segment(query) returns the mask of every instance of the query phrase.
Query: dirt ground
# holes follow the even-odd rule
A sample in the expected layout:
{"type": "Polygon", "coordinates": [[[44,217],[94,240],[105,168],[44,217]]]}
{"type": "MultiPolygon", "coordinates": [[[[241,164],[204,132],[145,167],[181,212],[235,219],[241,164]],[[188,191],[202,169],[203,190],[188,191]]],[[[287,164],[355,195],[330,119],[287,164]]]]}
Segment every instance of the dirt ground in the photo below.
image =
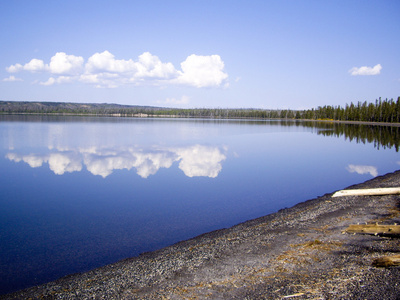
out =
{"type": "MultiPolygon", "coordinates": [[[[344,233],[345,229],[352,224],[400,224],[400,195],[370,196],[351,196],[332,198],[332,194],[328,194],[270,215],[246,222],[230,228],[211,232],[166,248],[121,261],[86,273],[71,275],[49,283],[0,297],[2,299],[206,299],[400,299],[400,267],[375,267],[372,261],[383,256],[400,254],[400,240],[395,236],[387,236],[344,233]]],[[[400,187],[400,170],[348,188],[400,187]]]]}

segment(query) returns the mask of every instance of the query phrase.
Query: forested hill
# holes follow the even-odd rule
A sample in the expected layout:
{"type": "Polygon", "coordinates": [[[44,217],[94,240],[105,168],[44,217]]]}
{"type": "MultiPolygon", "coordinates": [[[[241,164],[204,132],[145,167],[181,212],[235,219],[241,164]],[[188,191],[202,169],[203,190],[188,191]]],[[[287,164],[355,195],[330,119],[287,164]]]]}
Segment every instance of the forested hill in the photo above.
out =
{"type": "Polygon", "coordinates": [[[268,119],[293,119],[326,120],[355,121],[370,122],[400,123],[400,97],[398,97],[396,102],[392,99],[378,99],[373,103],[362,102],[346,104],[345,107],[337,106],[325,106],[307,110],[292,110],[288,109],[280,110],[256,109],[202,108],[182,109],[145,106],[138,106],[111,104],[73,103],[51,102],[32,102],[0,101],[0,114],[63,114],[86,115],[138,117],[185,117],[208,118],[245,118],[268,119]]]}
{"type": "Polygon", "coordinates": [[[164,110],[166,108],[145,106],[136,106],[101,103],[103,104],[93,103],[75,103],[53,102],[29,102],[7,101],[0,101],[0,113],[24,113],[47,114],[88,114],[92,115],[113,114],[126,114],[149,113],[160,110],[164,110]]]}

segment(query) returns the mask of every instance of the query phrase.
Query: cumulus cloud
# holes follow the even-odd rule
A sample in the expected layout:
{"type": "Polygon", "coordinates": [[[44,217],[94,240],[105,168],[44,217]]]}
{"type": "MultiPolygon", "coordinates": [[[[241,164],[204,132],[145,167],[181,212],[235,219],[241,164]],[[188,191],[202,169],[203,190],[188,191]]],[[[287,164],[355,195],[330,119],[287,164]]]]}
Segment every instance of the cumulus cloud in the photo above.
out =
{"type": "Polygon", "coordinates": [[[23,70],[34,72],[37,72],[42,71],[46,69],[46,67],[43,61],[43,60],[36,59],[32,59],[31,61],[23,66],[23,70]]]}
{"type": "Polygon", "coordinates": [[[356,173],[361,175],[368,174],[369,174],[374,177],[378,176],[378,172],[376,167],[372,166],[364,165],[357,165],[349,164],[346,169],[351,173],[356,173]]]}
{"type": "Polygon", "coordinates": [[[379,64],[378,64],[373,67],[361,66],[363,67],[353,67],[353,68],[349,70],[349,72],[352,76],[363,75],[379,75],[382,68],[383,67],[379,64]]]}
{"type": "Polygon", "coordinates": [[[219,55],[204,56],[200,56],[192,54],[188,57],[185,61],[181,63],[181,67],[182,71],[178,73],[180,74],[176,80],[177,84],[178,83],[190,85],[197,87],[205,87],[220,86],[225,79],[229,76],[223,71],[225,65],[219,55]]]}
{"type": "Polygon", "coordinates": [[[154,149],[147,151],[130,147],[123,149],[98,149],[94,147],[86,149],[75,150],[71,149],[65,151],[61,150],[53,150],[48,154],[42,155],[38,154],[20,155],[13,152],[8,153],[6,156],[10,161],[19,162],[23,161],[33,168],[41,167],[44,163],[48,164],[51,171],[58,175],[61,175],[67,172],[75,172],[81,171],[84,164],[87,170],[94,175],[98,175],[104,178],[112,174],[114,170],[127,170],[136,169],[136,173],[142,178],[146,178],[157,173],[160,168],[170,168],[174,162],[179,162],[179,168],[183,171],[186,176],[191,177],[201,176],[213,178],[217,177],[222,168],[221,162],[227,158],[218,147],[196,145],[191,147],[160,149],[154,149]]]}
{"type": "Polygon", "coordinates": [[[158,86],[169,85],[184,85],[198,87],[196,88],[226,86],[228,76],[224,69],[224,63],[219,55],[200,56],[193,54],[188,57],[180,64],[181,70],[176,69],[172,63],[168,62],[163,62],[156,56],[148,52],[145,52],[138,56],[137,60],[129,59],[116,59],[114,55],[108,51],[96,53],[89,57],[86,64],[82,56],[69,55],[63,52],[58,52],[51,58],[49,63],[45,64],[43,60],[34,58],[29,62],[23,65],[18,63],[10,66],[5,69],[10,73],[15,73],[23,71],[34,72],[47,72],[52,75],[48,80],[39,84],[46,85],[76,81],[91,84],[97,87],[107,87],[112,88],[127,84],[142,85],[154,85],[158,86]]]}
{"type": "Polygon", "coordinates": [[[47,68],[49,69],[50,73],[55,74],[61,74],[76,75],[82,72],[83,68],[84,59],[80,56],[68,55],[66,53],[62,52],[57,52],[51,59],[50,63],[47,68]]]}
{"type": "Polygon", "coordinates": [[[63,83],[72,82],[73,80],[74,79],[68,76],[61,76],[54,78],[55,77],[50,77],[47,81],[43,82],[39,82],[40,86],[41,85],[47,86],[52,85],[56,83],[63,83]]]}
{"type": "Polygon", "coordinates": [[[32,60],[24,65],[19,64],[11,65],[12,66],[6,68],[7,71],[11,73],[15,73],[23,70],[33,72],[45,71],[46,67],[43,61],[43,60],[36,59],[32,59],[32,60]]]}
{"type": "Polygon", "coordinates": [[[81,73],[84,60],[83,57],[80,57],[72,55],[68,55],[63,52],[57,52],[51,59],[49,64],[45,64],[43,60],[38,59],[34,58],[29,62],[24,65],[18,63],[10,66],[5,69],[11,73],[15,73],[20,71],[24,71],[37,72],[45,71],[49,72],[53,74],[64,74],[71,75],[81,73]]]}
{"type": "Polygon", "coordinates": [[[56,83],[56,79],[52,77],[50,77],[47,81],[38,83],[45,86],[54,85],[52,84],[56,83]]]}
{"type": "Polygon", "coordinates": [[[108,51],[105,51],[101,53],[96,53],[89,58],[85,66],[85,73],[81,75],[80,80],[89,83],[93,83],[100,87],[116,87],[123,84],[127,84],[131,83],[136,84],[142,84],[148,81],[154,80],[154,84],[157,80],[166,82],[166,81],[177,76],[177,72],[171,63],[164,63],[156,56],[148,52],[144,53],[138,57],[138,61],[136,62],[131,59],[127,60],[119,60],[115,59],[115,56],[108,51]]]}
{"type": "Polygon", "coordinates": [[[96,53],[91,56],[86,64],[85,68],[88,74],[93,74],[106,72],[109,73],[122,73],[131,72],[135,71],[135,64],[133,60],[116,60],[113,54],[112,55],[109,51],[105,51],[101,53],[96,53]]]}
{"type": "Polygon", "coordinates": [[[22,81],[24,81],[20,78],[16,78],[15,76],[11,75],[7,78],[5,78],[1,81],[9,82],[22,81]]]}
{"type": "Polygon", "coordinates": [[[15,73],[20,71],[23,70],[23,66],[22,65],[17,63],[17,64],[9,66],[10,67],[6,67],[6,71],[10,73],[15,73]]]}
{"type": "Polygon", "coordinates": [[[139,56],[139,60],[136,64],[137,70],[135,77],[140,78],[152,78],[169,79],[175,77],[177,74],[177,72],[172,64],[173,63],[162,63],[158,57],[153,55],[148,52],[146,52],[139,56]]]}

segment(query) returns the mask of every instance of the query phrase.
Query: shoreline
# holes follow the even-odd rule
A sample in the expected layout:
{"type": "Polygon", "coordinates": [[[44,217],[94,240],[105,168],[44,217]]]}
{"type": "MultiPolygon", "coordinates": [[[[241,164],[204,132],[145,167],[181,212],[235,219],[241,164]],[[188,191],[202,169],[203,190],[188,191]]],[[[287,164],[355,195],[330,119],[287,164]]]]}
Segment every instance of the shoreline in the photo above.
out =
{"type": "Polygon", "coordinates": [[[391,123],[385,122],[356,121],[335,120],[317,119],[296,119],[274,118],[267,118],[245,117],[212,117],[190,116],[168,115],[146,114],[142,113],[134,114],[120,114],[116,113],[112,114],[100,114],[78,113],[34,113],[12,112],[7,113],[0,113],[0,116],[30,116],[71,117],[91,117],[120,118],[157,119],[193,119],[216,120],[243,120],[266,121],[279,121],[302,122],[314,122],[347,124],[360,125],[381,126],[385,126],[400,127],[400,123],[395,122],[391,123]]]}
{"type": "MultiPolygon", "coordinates": [[[[370,235],[342,234],[349,225],[359,223],[400,224],[400,195],[368,196],[351,196],[332,198],[332,192],[271,214],[224,229],[216,230],[156,251],[150,252],[84,273],[73,274],[48,283],[5,295],[0,295],[0,299],[54,298],[71,299],[85,298],[108,299],[195,299],[281,299],[285,298],[306,299],[396,299],[400,293],[400,267],[378,268],[372,265],[373,260],[384,255],[400,254],[399,239],[370,235]]],[[[348,187],[348,189],[361,188],[400,187],[400,170],[348,187]]]]}

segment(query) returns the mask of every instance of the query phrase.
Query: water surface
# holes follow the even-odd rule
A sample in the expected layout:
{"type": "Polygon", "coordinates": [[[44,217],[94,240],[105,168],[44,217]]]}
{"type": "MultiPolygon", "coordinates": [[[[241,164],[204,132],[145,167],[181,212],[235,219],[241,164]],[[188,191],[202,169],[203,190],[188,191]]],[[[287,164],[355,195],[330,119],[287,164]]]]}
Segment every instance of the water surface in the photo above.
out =
{"type": "Polygon", "coordinates": [[[209,231],[231,226],[333,191],[394,171],[399,168],[400,159],[398,149],[399,128],[268,121],[108,118],[76,117],[0,116],[0,294],[59,278],[68,274],[85,271],[175,243],[209,231]]]}

